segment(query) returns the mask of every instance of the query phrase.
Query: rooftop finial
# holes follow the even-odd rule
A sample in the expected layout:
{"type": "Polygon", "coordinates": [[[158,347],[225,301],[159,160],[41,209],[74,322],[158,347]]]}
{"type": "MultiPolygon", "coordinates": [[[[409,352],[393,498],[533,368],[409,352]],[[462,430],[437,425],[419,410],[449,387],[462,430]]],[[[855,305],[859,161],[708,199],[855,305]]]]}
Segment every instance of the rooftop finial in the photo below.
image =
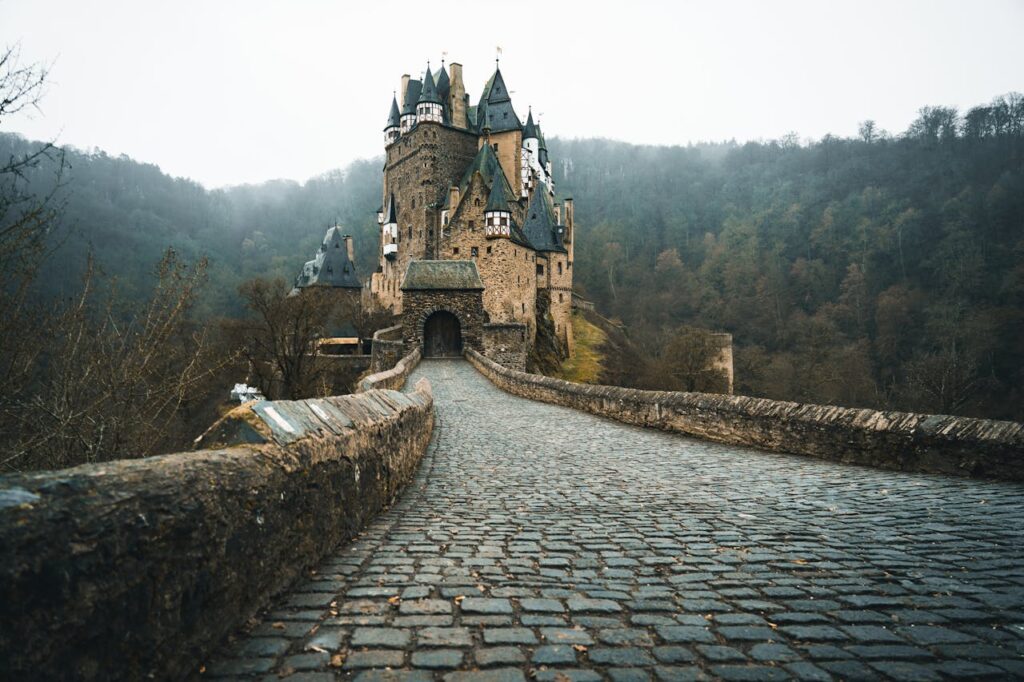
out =
{"type": "Polygon", "coordinates": [[[500,46],[496,46],[496,60],[495,58],[496,65],[496,69],[498,68],[500,57],[502,53],[502,49],[500,46]]]}

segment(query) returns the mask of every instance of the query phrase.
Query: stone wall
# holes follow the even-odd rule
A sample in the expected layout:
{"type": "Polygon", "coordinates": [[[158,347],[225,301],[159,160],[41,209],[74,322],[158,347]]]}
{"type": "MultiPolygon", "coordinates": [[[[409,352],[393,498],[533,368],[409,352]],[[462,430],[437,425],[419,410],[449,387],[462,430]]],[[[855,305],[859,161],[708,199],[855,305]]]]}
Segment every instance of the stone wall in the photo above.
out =
{"type": "Polygon", "coordinates": [[[607,386],[576,384],[552,378],[510,370],[469,349],[466,354],[471,363],[499,388],[523,397],[579,409],[630,424],[653,427],[710,440],[883,468],[1024,481],[1024,423],[802,404],[747,397],[712,394],[645,391],[607,386]]]}
{"type": "Polygon", "coordinates": [[[358,392],[365,392],[377,389],[384,389],[399,390],[403,388],[409,375],[418,364],[421,358],[421,352],[420,348],[414,348],[409,354],[399,360],[392,368],[372,374],[359,381],[358,392]]]}
{"type": "Polygon", "coordinates": [[[430,438],[433,419],[431,387],[423,380],[412,394],[384,391],[307,401],[254,402],[238,407],[203,435],[200,444],[215,449],[76,467],[64,471],[0,476],[0,679],[179,679],[196,670],[219,642],[338,544],[353,537],[375,513],[390,504],[413,473],[430,438]]]}
{"type": "Polygon", "coordinates": [[[488,198],[486,188],[478,174],[470,184],[449,227],[441,238],[438,259],[474,259],[484,287],[483,304],[491,321],[504,323],[519,322],[527,324],[531,344],[535,333],[536,255],[534,250],[515,243],[507,238],[486,238],[484,226],[484,211],[488,198]]]}
{"type": "Polygon", "coordinates": [[[396,200],[399,238],[397,258],[393,261],[384,260],[375,284],[381,305],[394,308],[395,314],[403,311],[403,293],[399,288],[409,262],[415,259],[442,258],[436,254],[440,211],[433,205],[452,184],[458,183],[464,171],[478,151],[478,138],[476,134],[430,122],[423,122],[387,148],[382,203],[385,207],[390,193],[394,193],[396,200]]]}
{"type": "Polygon", "coordinates": [[[371,359],[369,367],[371,372],[381,372],[393,367],[403,355],[404,347],[402,340],[403,328],[401,324],[375,331],[371,343],[371,359]]]}
{"type": "Polygon", "coordinates": [[[403,337],[406,349],[416,349],[422,351],[423,343],[424,323],[432,313],[441,310],[450,312],[458,318],[460,324],[463,348],[481,348],[484,319],[484,311],[482,303],[482,292],[478,290],[411,290],[404,292],[403,337]]]}
{"type": "Polygon", "coordinates": [[[528,351],[527,338],[528,331],[526,325],[515,323],[490,323],[483,325],[482,354],[505,367],[525,371],[528,351]]]}

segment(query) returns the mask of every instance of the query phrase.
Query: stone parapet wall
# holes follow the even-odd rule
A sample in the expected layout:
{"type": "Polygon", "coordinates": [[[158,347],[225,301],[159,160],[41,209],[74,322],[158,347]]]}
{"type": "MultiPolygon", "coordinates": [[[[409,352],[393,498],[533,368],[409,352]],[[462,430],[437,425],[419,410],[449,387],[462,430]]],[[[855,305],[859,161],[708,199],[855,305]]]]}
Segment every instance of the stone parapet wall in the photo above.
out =
{"type": "Polygon", "coordinates": [[[399,324],[374,332],[371,343],[371,359],[369,367],[371,372],[380,372],[392,367],[396,364],[403,355],[404,347],[402,340],[403,326],[399,324]]]}
{"type": "Polygon", "coordinates": [[[367,376],[359,382],[358,392],[365,392],[377,389],[384,389],[399,390],[403,388],[409,375],[418,364],[421,358],[421,352],[420,348],[414,348],[411,352],[399,360],[392,368],[367,376]]]}
{"type": "Polygon", "coordinates": [[[429,383],[422,381],[411,394],[382,390],[356,395],[304,401],[253,402],[236,408],[201,437],[199,445],[215,449],[76,467],[68,470],[0,476],[0,679],[180,679],[197,670],[220,641],[341,542],[353,538],[373,515],[391,503],[412,475],[430,439],[433,423],[433,401],[429,383]]]}
{"type": "Polygon", "coordinates": [[[508,368],[525,371],[528,352],[527,339],[528,329],[525,324],[515,323],[484,323],[483,328],[483,355],[508,368]]]}
{"type": "Polygon", "coordinates": [[[465,352],[471,363],[497,386],[513,394],[535,400],[575,408],[626,423],[657,428],[710,440],[890,469],[958,475],[1024,481],[1024,423],[813,405],[740,396],[649,391],[607,386],[578,384],[508,369],[470,349],[465,352]]]}

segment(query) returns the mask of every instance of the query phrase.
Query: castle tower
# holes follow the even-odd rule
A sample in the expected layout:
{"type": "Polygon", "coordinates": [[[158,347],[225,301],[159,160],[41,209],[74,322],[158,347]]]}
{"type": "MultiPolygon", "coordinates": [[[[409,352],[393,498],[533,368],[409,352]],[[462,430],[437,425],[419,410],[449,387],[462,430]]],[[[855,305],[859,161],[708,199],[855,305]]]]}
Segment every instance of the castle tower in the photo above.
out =
{"type": "Polygon", "coordinates": [[[403,76],[403,102],[400,120],[400,131],[403,135],[410,131],[415,125],[417,121],[416,112],[417,103],[420,97],[421,81],[415,80],[410,80],[408,76],[403,76]]]}
{"type": "Polygon", "coordinates": [[[509,209],[509,198],[506,194],[505,186],[507,182],[499,176],[495,176],[484,212],[485,234],[487,238],[511,237],[511,225],[512,215],[509,209]]]}
{"type": "Polygon", "coordinates": [[[435,122],[440,123],[443,121],[442,102],[438,94],[428,62],[419,98],[416,105],[416,112],[417,122],[435,122]]]}
{"type": "Polygon", "coordinates": [[[389,145],[396,141],[400,135],[400,112],[394,95],[390,111],[384,131],[385,141],[385,146],[389,145]]]}
{"type": "MultiPolygon", "coordinates": [[[[521,169],[522,125],[512,106],[511,98],[500,69],[496,66],[494,73],[486,85],[478,106],[478,116],[479,128],[482,134],[485,127],[489,130],[489,140],[480,139],[482,145],[485,141],[493,147],[506,175],[512,182],[521,183],[522,174],[521,169]]],[[[517,196],[521,194],[521,187],[513,187],[517,196]]]]}

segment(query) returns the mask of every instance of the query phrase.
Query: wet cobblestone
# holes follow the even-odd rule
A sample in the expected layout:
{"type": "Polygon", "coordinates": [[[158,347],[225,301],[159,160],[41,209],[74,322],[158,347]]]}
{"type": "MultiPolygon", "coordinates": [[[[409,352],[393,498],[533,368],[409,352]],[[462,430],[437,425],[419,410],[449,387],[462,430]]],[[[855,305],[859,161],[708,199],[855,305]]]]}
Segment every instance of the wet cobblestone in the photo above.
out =
{"type": "Polygon", "coordinates": [[[537,680],[840,679],[1003,679],[1024,676],[1024,485],[882,471],[709,443],[632,427],[502,393],[462,361],[423,361],[408,383],[426,375],[434,385],[438,430],[415,480],[396,505],[276,604],[250,633],[226,646],[203,677],[277,679],[446,680],[450,682],[537,680]]]}

